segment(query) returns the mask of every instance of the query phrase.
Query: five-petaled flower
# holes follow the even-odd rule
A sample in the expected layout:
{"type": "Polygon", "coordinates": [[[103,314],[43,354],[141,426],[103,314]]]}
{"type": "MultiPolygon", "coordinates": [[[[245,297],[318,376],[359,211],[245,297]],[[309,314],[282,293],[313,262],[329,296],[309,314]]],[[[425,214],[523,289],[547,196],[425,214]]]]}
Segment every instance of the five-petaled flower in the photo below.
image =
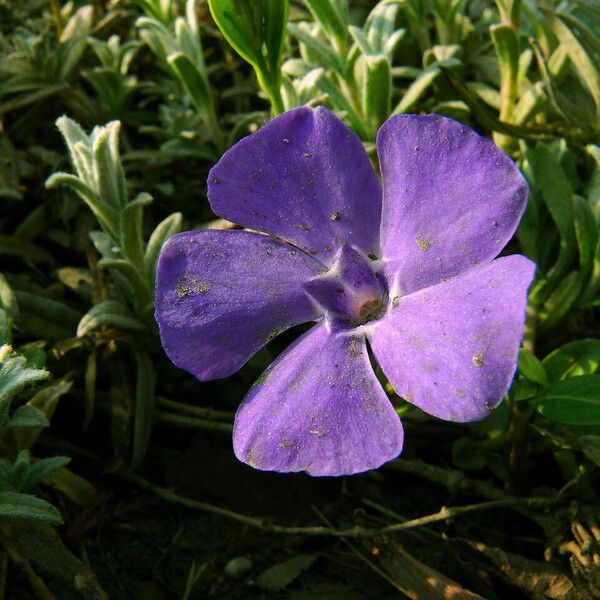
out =
{"type": "Polygon", "coordinates": [[[162,249],[157,273],[156,314],[163,345],[172,362],[203,380],[226,377],[244,365],[250,357],[282,331],[310,320],[317,323],[278,357],[253,386],[236,414],[233,438],[236,457],[258,469],[326,475],[352,474],[375,468],[400,454],[404,438],[400,420],[373,371],[367,345],[398,394],[424,411],[443,419],[464,422],[482,419],[502,400],[514,375],[524,324],[527,289],[533,277],[534,263],[519,255],[495,258],[511,238],[525,208],[528,186],[513,161],[491,142],[460,123],[437,115],[391,117],[380,129],[377,140],[383,187],[358,137],[327,109],[302,107],[283,114],[228,150],[209,173],[208,198],[215,213],[249,230],[187,232],[172,237],[162,249]]]}

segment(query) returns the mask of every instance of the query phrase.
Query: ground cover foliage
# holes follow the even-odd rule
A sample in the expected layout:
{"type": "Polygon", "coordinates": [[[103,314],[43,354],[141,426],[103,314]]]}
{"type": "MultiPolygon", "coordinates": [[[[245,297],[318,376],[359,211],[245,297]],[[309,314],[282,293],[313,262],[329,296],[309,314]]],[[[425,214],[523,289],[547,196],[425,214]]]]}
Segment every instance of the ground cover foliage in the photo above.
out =
{"type": "Polygon", "coordinates": [[[600,238],[600,10],[596,0],[391,0],[215,1],[137,0],[82,2],[0,0],[0,597],[11,598],[421,598],[600,598],[600,541],[598,487],[600,460],[600,238]],[[153,315],[154,273],[160,246],[179,230],[234,227],[212,215],[206,199],[206,173],[226,149],[282,111],[305,104],[328,106],[359,135],[373,160],[375,132],[390,115],[408,112],[446,114],[490,136],[515,159],[531,185],[527,211],[506,253],[522,252],[537,263],[518,373],[506,399],[487,420],[463,426],[430,418],[385,388],[408,430],[404,454],[375,472],[346,479],[260,473],[235,461],[231,448],[232,417],[243,396],[272,359],[305,329],[299,327],[276,338],[233,377],[202,384],[173,366],[162,352],[153,315]]]}

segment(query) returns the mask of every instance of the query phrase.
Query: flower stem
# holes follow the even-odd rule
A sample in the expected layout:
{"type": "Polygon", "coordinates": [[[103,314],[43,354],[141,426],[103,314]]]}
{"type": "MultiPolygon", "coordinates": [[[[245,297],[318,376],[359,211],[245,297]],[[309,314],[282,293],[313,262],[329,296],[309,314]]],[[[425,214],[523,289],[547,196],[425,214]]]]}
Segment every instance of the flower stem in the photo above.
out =
{"type": "Polygon", "coordinates": [[[527,463],[529,442],[529,421],[535,407],[527,405],[523,410],[520,403],[512,401],[509,394],[511,418],[512,423],[510,431],[511,447],[509,458],[509,472],[513,488],[517,491],[522,491],[527,487],[528,481],[528,467],[527,463]]]}

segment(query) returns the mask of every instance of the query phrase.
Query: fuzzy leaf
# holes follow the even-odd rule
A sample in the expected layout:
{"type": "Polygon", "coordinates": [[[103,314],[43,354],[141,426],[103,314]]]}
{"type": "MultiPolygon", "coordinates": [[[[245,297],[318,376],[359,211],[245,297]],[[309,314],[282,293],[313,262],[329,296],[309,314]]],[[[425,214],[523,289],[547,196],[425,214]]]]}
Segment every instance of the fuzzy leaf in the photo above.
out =
{"type": "Polygon", "coordinates": [[[77,336],[81,337],[102,327],[107,326],[137,332],[146,332],[147,328],[145,324],[132,314],[126,306],[116,301],[108,300],[94,306],[81,320],[77,329],[77,336]]]}
{"type": "Polygon", "coordinates": [[[154,417],[155,389],[156,375],[152,360],[147,353],[135,352],[136,368],[135,407],[134,427],[132,445],[132,451],[131,468],[134,469],[140,465],[144,457],[149,441],[154,417]]]}
{"type": "Polygon", "coordinates": [[[0,492],[0,520],[5,520],[22,519],[40,521],[54,525],[59,525],[63,522],[59,512],[56,508],[44,500],[33,495],[14,492],[6,492],[0,492]]]}
{"type": "Polygon", "coordinates": [[[147,280],[150,285],[150,289],[154,290],[155,274],[158,257],[162,246],[168,238],[177,233],[181,230],[182,218],[182,213],[173,213],[156,226],[150,237],[145,251],[144,262],[145,273],[147,280]]]}

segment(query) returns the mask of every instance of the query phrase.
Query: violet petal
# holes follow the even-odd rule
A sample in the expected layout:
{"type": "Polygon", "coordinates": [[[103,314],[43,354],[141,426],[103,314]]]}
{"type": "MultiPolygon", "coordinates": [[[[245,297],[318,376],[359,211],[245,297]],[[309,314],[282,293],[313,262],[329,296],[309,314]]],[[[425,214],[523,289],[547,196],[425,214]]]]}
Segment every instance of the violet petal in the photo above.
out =
{"type": "Polygon", "coordinates": [[[359,138],[327,109],[302,107],[285,113],[265,125],[257,132],[239,142],[225,153],[208,174],[208,198],[215,213],[240,225],[284,238],[325,262],[329,261],[343,243],[356,245],[368,253],[377,252],[381,209],[381,191],[380,184],[359,138]]]}
{"type": "Polygon", "coordinates": [[[316,476],[336,476],[356,473],[376,468],[397,456],[402,448],[403,432],[400,420],[373,372],[363,336],[331,334],[325,324],[319,324],[301,337],[276,360],[256,383],[237,412],[234,429],[234,451],[240,460],[258,469],[285,472],[305,471],[316,476]]]}
{"type": "Polygon", "coordinates": [[[495,258],[512,236],[525,209],[528,187],[524,178],[511,159],[490,140],[454,120],[436,115],[400,115],[391,118],[380,129],[377,139],[384,188],[381,240],[384,257],[392,263],[389,270],[399,272],[399,284],[403,293],[410,293],[464,272],[476,264],[495,258]]]}
{"type": "Polygon", "coordinates": [[[403,297],[392,297],[386,317],[372,325],[371,343],[374,355],[398,394],[428,413],[443,419],[463,422],[482,419],[498,404],[506,393],[516,370],[518,350],[523,333],[528,288],[533,276],[535,265],[522,255],[501,258],[448,281],[403,297]]]}
{"type": "Polygon", "coordinates": [[[155,315],[159,325],[162,344],[168,356],[176,365],[189,371],[201,380],[225,377],[235,372],[255,353],[276,335],[289,327],[318,318],[318,313],[304,291],[303,283],[314,276],[322,265],[304,253],[272,237],[240,230],[228,231],[203,230],[183,233],[170,238],[161,251],[157,271],[155,315]]]}

